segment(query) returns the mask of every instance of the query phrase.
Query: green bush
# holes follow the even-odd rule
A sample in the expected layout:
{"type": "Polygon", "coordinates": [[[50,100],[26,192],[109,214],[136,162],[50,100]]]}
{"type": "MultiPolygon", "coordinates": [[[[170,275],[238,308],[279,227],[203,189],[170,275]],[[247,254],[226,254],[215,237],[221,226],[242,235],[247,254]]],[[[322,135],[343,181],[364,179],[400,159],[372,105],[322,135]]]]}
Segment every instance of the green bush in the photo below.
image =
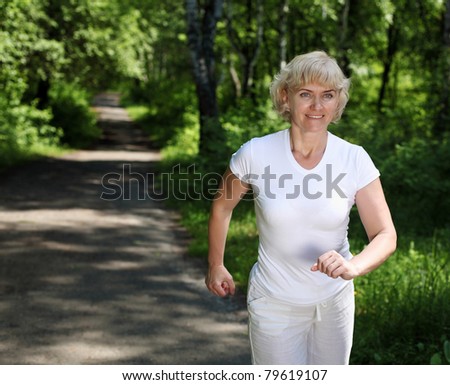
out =
{"type": "Polygon", "coordinates": [[[96,117],[90,106],[90,94],[75,83],[58,82],[52,85],[49,95],[50,99],[50,105],[53,115],[51,122],[53,126],[62,128],[63,134],[62,141],[72,147],[79,148],[85,147],[91,144],[100,137],[101,132],[96,123],[96,117]]]}
{"type": "Polygon", "coordinates": [[[279,118],[271,106],[269,100],[256,106],[249,100],[244,99],[239,102],[237,106],[231,107],[225,112],[221,118],[222,124],[226,134],[227,142],[227,146],[233,152],[238,150],[240,146],[252,138],[265,135],[271,133],[287,128],[289,126],[279,118]]]}
{"type": "Polygon", "coordinates": [[[29,105],[17,104],[13,106],[0,95],[0,108],[3,112],[0,116],[0,167],[7,167],[22,159],[31,155],[36,149],[36,147],[54,147],[59,145],[60,138],[62,134],[61,130],[51,125],[52,114],[50,110],[39,110],[33,105],[29,105]]]}
{"type": "Polygon", "coordinates": [[[418,138],[396,146],[394,150],[380,165],[384,185],[394,219],[401,232],[414,233],[426,235],[432,235],[435,229],[450,226],[450,220],[448,214],[450,210],[450,202],[448,198],[450,190],[450,145],[449,136],[440,141],[418,138]]]}
{"type": "MultiPolygon", "coordinates": [[[[160,80],[158,81],[140,82],[138,87],[133,87],[124,91],[123,103],[132,117],[144,130],[148,134],[150,139],[155,147],[161,148],[173,142],[175,136],[179,135],[186,127],[191,128],[198,125],[197,111],[193,112],[196,105],[191,102],[196,97],[192,86],[187,87],[181,80],[177,81],[168,81],[160,80]],[[193,125],[191,115],[195,115],[196,122],[193,125]],[[170,98],[165,96],[170,93],[170,98]]],[[[198,137],[196,141],[190,141],[187,145],[198,147],[198,137]]]]}
{"type": "Polygon", "coordinates": [[[448,231],[440,231],[432,238],[425,238],[408,242],[404,237],[400,240],[397,252],[377,270],[355,281],[357,313],[356,312],[355,338],[352,359],[354,364],[428,364],[432,356],[441,352],[442,342],[448,339],[449,333],[450,292],[448,264],[450,260],[448,231]]]}

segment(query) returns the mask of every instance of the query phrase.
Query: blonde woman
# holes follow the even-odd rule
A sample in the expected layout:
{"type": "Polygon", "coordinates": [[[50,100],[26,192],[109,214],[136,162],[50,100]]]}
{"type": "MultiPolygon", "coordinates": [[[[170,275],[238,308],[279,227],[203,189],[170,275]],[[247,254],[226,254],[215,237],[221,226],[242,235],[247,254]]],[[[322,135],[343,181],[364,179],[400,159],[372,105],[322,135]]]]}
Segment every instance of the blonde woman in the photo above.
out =
{"type": "Polygon", "coordinates": [[[334,59],[323,52],[311,52],[294,58],[275,78],[271,86],[271,95],[275,110],[291,124],[288,129],[250,140],[233,155],[211,209],[209,225],[209,268],[206,278],[206,285],[211,292],[221,297],[234,294],[235,286],[232,277],[224,265],[224,251],[228,229],[233,209],[249,189],[253,190],[259,238],[258,259],[250,274],[247,300],[249,316],[249,332],[253,364],[348,364],[352,345],[354,317],[354,302],[353,279],[370,272],[382,264],[396,249],[396,233],[380,182],[380,173],[365,150],[338,137],[328,131],[329,124],[339,121],[348,100],[349,82],[334,59]],[[367,247],[355,256],[351,255],[347,234],[350,210],[355,203],[369,239],[367,247]]]}

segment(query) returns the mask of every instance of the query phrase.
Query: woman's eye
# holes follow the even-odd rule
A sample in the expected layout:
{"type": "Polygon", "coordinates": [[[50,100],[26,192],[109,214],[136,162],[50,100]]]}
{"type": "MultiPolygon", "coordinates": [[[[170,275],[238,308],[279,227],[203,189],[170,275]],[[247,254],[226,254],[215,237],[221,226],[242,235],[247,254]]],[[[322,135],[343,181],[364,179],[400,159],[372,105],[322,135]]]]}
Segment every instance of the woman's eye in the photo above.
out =
{"type": "Polygon", "coordinates": [[[333,99],[334,95],[332,93],[328,93],[323,95],[324,99],[328,100],[333,99]]]}
{"type": "Polygon", "coordinates": [[[311,94],[307,92],[301,92],[300,95],[301,98],[310,98],[311,96],[311,94]]]}

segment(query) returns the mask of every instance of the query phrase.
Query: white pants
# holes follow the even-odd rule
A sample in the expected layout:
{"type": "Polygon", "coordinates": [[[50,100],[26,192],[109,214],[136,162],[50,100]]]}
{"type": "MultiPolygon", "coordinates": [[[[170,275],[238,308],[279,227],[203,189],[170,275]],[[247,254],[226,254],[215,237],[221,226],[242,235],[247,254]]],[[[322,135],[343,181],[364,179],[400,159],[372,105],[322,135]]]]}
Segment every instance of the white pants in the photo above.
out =
{"type": "Polygon", "coordinates": [[[348,364],[353,338],[354,312],[354,289],[353,282],[349,282],[344,289],[326,301],[315,305],[305,306],[282,303],[268,297],[262,296],[254,286],[250,284],[248,293],[249,333],[253,364],[266,365],[306,365],[321,365],[348,364]]]}

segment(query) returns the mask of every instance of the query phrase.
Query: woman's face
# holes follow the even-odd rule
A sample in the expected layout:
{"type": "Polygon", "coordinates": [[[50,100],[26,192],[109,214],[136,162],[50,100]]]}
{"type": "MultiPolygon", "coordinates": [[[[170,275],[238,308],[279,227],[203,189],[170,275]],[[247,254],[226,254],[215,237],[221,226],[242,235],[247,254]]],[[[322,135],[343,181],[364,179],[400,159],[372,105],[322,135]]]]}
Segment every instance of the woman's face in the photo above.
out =
{"type": "Polygon", "coordinates": [[[315,83],[311,83],[302,86],[298,91],[286,94],[286,101],[287,105],[290,110],[291,124],[304,130],[313,132],[326,130],[328,126],[335,116],[338,103],[339,96],[337,91],[328,87],[315,83]]]}

